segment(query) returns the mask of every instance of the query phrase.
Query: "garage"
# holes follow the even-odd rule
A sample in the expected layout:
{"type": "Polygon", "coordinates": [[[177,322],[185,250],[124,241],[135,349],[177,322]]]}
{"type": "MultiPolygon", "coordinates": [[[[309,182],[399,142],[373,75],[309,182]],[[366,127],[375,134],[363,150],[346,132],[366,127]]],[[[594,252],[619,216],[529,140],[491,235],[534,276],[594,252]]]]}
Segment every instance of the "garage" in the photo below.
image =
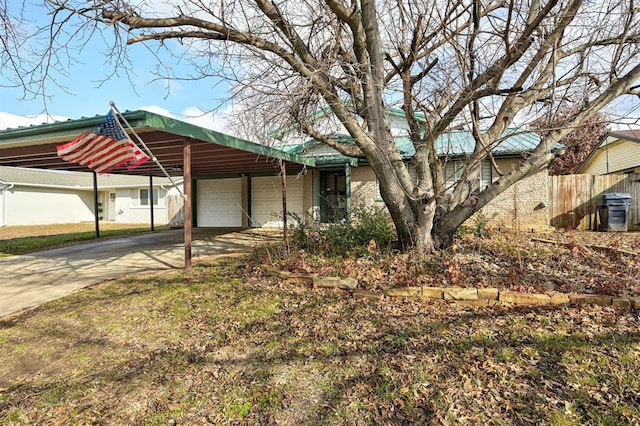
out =
{"type": "MultiPolygon", "coordinates": [[[[252,177],[251,182],[252,227],[283,227],[282,212],[282,186],[280,176],[265,176],[263,177],[252,177]]],[[[302,177],[294,176],[288,176],[286,181],[287,185],[287,210],[295,214],[302,219],[304,210],[303,203],[303,181],[302,177]]],[[[288,217],[288,223],[293,223],[292,219],[288,217]]]]}
{"type": "Polygon", "coordinates": [[[228,178],[226,179],[209,179],[197,181],[197,227],[242,227],[242,185],[241,178],[228,178]]]}

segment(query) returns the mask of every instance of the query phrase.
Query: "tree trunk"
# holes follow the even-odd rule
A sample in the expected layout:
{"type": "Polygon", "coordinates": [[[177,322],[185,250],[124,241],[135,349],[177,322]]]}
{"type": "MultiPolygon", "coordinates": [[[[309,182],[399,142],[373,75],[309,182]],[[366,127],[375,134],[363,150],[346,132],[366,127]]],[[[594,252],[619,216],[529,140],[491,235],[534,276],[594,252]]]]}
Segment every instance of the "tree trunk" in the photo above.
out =
{"type": "MultiPolygon", "coordinates": [[[[407,196],[396,176],[387,174],[384,179],[379,177],[380,192],[390,214],[396,230],[400,250],[407,251],[416,249],[425,252],[432,252],[438,249],[431,235],[436,205],[435,201],[424,204],[419,200],[413,199],[407,196]]],[[[373,171],[379,176],[375,166],[373,171]]]]}

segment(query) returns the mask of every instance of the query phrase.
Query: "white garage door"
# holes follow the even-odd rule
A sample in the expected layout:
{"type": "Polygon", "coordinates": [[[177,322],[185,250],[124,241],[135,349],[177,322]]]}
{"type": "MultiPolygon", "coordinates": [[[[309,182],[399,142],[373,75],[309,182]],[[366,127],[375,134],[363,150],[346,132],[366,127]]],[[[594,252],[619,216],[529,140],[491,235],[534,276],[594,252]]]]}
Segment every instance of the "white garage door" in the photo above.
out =
{"type": "Polygon", "coordinates": [[[241,178],[233,178],[231,179],[210,179],[197,181],[197,227],[242,227],[242,191],[241,178]]]}
{"type": "MultiPolygon", "coordinates": [[[[252,227],[283,227],[282,212],[281,178],[277,176],[273,177],[255,177],[251,179],[252,223],[252,227]]],[[[287,176],[287,210],[296,214],[303,220],[303,179],[295,176],[287,176]]],[[[287,219],[288,224],[293,224],[293,219],[290,215],[287,219]]]]}

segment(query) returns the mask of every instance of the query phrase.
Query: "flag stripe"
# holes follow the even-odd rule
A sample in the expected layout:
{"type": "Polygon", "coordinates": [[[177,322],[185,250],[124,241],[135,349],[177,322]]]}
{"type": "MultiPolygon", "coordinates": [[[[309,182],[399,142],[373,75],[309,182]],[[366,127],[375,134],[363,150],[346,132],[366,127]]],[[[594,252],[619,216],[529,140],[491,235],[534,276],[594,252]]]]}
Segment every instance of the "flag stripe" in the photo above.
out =
{"type": "Polygon", "coordinates": [[[99,156],[103,150],[110,147],[114,142],[108,138],[104,138],[98,135],[93,135],[92,139],[86,144],[80,147],[75,152],[71,153],[67,156],[70,161],[76,162],[84,165],[87,161],[96,156],[99,156]]]}
{"type": "Polygon", "coordinates": [[[134,158],[130,163],[128,166],[128,170],[132,170],[150,159],[146,154],[139,149],[135,145],[133,142],[130,142],[134,150],[134,158]]]}
{"type": "Polygon", "coordinates": [[[102,158],[107,158],[116,153],[128,156],[130,155],[130,150],[124,144],[105,139],[97,138],[90,150],[84,151],[75,161],[83,164],[94,163],[102,158]]]}
{"type": "Polygon", "coordinates": [[[94,136],[95,135],[91,132],[84,133],[74,140],[70,142],[63,145],[58,146],[57,149],[58,156],[62,158],[76,150],[80,149],[85,145],[91,141],[94,136]]]}

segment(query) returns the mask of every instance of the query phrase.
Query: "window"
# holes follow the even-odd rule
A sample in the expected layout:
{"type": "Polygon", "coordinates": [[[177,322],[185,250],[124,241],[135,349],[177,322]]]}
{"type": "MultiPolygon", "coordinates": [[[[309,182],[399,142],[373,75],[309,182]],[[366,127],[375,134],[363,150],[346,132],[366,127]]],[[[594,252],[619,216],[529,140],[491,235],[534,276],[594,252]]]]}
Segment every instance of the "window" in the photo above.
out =
{"type": "MultiPolygon", "coordinates": [[[[149,189],[140,189],[139,192],[139,205],[142,206],[149,206],[149,189]]],[[[154,207],[159,205],[159,190],[157,189],[153,189],[153,203],[154,207]]]]}
{"type": "MultiPolygon", "coordinates": [[[[446,191],[452,191],[454,187],[462,176],[467,163],[460,161],[450,161],[445,164],[446,191]]],[[[479,190],[484,190],[492,181],[492,170],[491,163],[487,161],[483,161],[479,177],[479,190]]]]}
{"type": "MultiPolygon", "coordinates": [[[[445,192],[452,192],[454,187],[462,176],[466,165],[464,161],[452,160],[445,163],[445,192]]],[[[479,190],[481,191],[485,189],[488,185],[492,183],[492,164],[488,161],[483,161],[479,177],[479,190]]],[[[418,181],[417,174],[415,167],[410,167],[409,170],[410,176],[417,186],[418,181]]],[[[382,201],[382,197],[380,191],[380,184],[378,179],[376,179],[376,201],[382,201]]]]}

